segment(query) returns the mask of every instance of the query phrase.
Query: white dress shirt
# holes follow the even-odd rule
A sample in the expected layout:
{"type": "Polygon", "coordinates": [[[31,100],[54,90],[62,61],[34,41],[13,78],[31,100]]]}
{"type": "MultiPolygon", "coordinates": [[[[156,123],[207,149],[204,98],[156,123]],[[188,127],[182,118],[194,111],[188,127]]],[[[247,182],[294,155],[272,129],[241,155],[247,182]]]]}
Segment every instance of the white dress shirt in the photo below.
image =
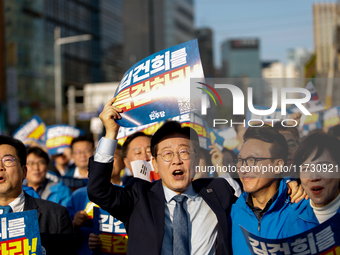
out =
{"type": "Polygon", "coordinates": [[[25,202],[25,198],[24,193],[25,192],[21,191],[20,195],[9,204],[10,207],[12,208],[13,212],[23,212],[25,202]]]}
{"type": "MultiPolygon", "coordinates": [[[[215,254],[216,248],[215,244],[217,236],[217,218],[215,214],[199,194],[194,191],[194,190],[191,184],[188,189],[180,195],[182,195],[189,197],[183,205],[188,217],[189,236],[191,241],[189,245],[190,247],[190,254],[210,255],[215,254]]],[[[178,194],[163,185],[163,188],[165,196],[165,210],[164,235],[161,254],[164,255],[173,254],[173,229],[172,225],[173,219],[173,215],[176,203],[172,198],[178,194]]]]}
{"type": "MultiPolygon", "coordinates": [[[[194,191],[194,190],[191,184],[188,189],[181,194],[188,197],[184,207],[188,215],[188,223],[190,239],[190,254],[210,255],[215,254],[216,249],[215,242],[216,244],[218,220],[215,214],[199,194],[194,191]]],[[[173,235],[172,223],[173,219],[173,213],[175,208],[176,202],[172,199],[177,193],[163,186],[165,197],[165,210],[164,235],[161,255],[172,255],[173,251],[172,247],[173,243],[172,239],[173,235]]],[[[94,157],[94,161],[104,163],[112,162],[118,140],[107,139],[103,137],[99,142],[94,157]]]]}

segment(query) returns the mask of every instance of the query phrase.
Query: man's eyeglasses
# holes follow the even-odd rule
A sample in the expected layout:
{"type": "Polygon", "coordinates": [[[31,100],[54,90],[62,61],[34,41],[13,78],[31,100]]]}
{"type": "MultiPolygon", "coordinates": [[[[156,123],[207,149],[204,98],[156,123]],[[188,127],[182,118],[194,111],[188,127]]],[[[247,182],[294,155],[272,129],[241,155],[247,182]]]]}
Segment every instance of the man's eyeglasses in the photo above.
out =
{"type": "Polygon", "coordinates": [[[14,157],[9,155],[6,156],[4,156],[1,160],[3,166],[6,167],[10,167],[14,165],[16,160],[19,160],[14,157]]]}
{"type": "Polygon", "coordinates": [[[37,165],[39,167],[46,166],[46,162],[44,161],[40,161],[34,162],[30,161],[25,164],[29,167],[34,167],[32,166],[37,165]]]}
{"type": "MultiPolygon", "coordinates": [[[[187,160],[190,159],[190,154],[191,154],[190,150],[186,149],[183,149],[177,152],[174,152],[170,150],[166,150],[161,153],[160,153],[156,155],[161,155],[162,159],[167,162],[171,161],[174,157],[174,155],[175,153],[179,155],[179,158],[183,160],[187,160]]],[[[196,152],[191,152],[194,153],[196,152]]]]}
{"type": "Polygon", "coordinates": [[[244,162],[245,162],[247,166],[255,166],[258,161],[270,159],[279,159],[277,158],[268,158],[252,157],[249,157],[245,158],[239,158],[235,159],[235,164],[238,165],[242,166],[244,162]]]}

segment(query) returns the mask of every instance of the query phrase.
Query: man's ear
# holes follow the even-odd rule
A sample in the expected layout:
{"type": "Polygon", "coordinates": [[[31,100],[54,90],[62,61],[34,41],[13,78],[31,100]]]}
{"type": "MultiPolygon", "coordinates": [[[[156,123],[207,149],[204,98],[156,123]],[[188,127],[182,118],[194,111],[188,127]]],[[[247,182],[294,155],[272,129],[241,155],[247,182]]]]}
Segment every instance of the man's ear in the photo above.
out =
{"type": "Polygon", "coordinates": [[[156,158],[152,157],[152,165],[153,167],[155,172],[158,173],[159,172],[158,169],[158,164],[156,160],[156,158]]]}
{"type": "Polygon", "coordinates": [[[26,179],[27,171],[27,167],[25,164],[23,167],[22,165],[23,175],[23,180],[26,179]]]}
{"type": "Polygon", "coordinates": [[[278,165],[279,170],[274,172],[276,173],[274,174],[281,174],[282,171],[283,173],[284,161],[282,159],[278,159],[276,165],[277,167],[278,165]]]}

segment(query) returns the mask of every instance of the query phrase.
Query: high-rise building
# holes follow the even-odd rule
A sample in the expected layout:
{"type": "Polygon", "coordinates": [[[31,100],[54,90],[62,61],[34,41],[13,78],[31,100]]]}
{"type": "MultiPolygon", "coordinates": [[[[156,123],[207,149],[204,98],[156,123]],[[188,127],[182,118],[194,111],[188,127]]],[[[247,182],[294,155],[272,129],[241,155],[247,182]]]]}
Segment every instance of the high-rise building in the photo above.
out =
{"type": "MultiPolygon", "coordinates": [[[[124,40],[123,29],[123,0],[101,0],[97,1],[87,0],[28,0],[20,1],[4,0],[4,18],[6,54],[6,65],[7,109],[11,113],[7,115],[8,125],[18,125],[31,117],[35,113],[42,117],[47,124],[53,124],[55,120],[54,114],[54,33],[56,27],[60,27],[60,37],[66,37],[85,34],[92,34],[92,40],[86,41],[61,45],[62,69],[63,77],[62,81],[63,87],[63,103],[66,104],[66,93],[68,85],[73,85],[80,89],[87,83],[115,81],[120,80],[123,74],[122,48],[124,40]]],[[[67,119],[64,113],[64,121],[67,119]]]]}
{"type": "Polygon", "coordinates": [[[193,0],[130,0],[124,2],[124,13],[123,17],[124,21],[124,65],[125,71],[134,64],[146,57],[154,53],[181,43],[194,39],[194,21],[193,0]]]}
{"type": "Polygon", "coordinates": [[[328,72],[331,65],[334,65],[334,45],[335,41],[336,21],[336,3],[315,3],[313,6],[314,28],[314,42],[316,57],[316,71],[320,74],[328,72]]]}
{"type": "Polygon", "coordinates": [[[261,73],[260,52],[259,39],[255,38],[241,38],[239,39],[233,39],[225,41],[222,45],[222,69],[221,73],[222,77],[235,78],[241,77],[258,78],[262,77],[261,73]]]}
{"type": "Polygon", "coordinates": [[[211,78],[215,77],[215,71],[213,57],[213,49],[212,34],[212,30],[208,28],[203,28],[195,31],[195,34],[198,41],[200,56],[204,73],[206,79],[207,78],[211,78]]]}

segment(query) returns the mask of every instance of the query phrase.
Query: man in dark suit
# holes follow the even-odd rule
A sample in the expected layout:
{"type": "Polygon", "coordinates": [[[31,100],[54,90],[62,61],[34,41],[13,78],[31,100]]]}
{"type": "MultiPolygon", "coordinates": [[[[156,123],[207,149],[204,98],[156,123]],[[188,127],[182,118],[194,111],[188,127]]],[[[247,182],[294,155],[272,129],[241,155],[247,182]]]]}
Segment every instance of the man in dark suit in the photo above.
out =
{"type": "Polygon", "coordinates": [[[25,179],[27,170],[26,163],[26,149],[23,143],[18,140],[0,134],[0,206],[9,206],[9,212],[19,212],[31,210],[37,210],[41,239],[41,243],[47,254],[75,254],[73,251],[74,242],[72,230],[72,224],[67,209],[62,206],[52,202],[31,197],[22,190],[22,181],[25,179]]]}
{"type": "Polygon", "coordinates": [[[111,185],[110,178],[113,158],[119,126],[113,119],[120,119],[122,110],[112,106],[114,98],[106,104],[100,117],[106,129],[106,135],[99,143],[96,154],[89,160],[89,174],[88,193],[90,200],[97,204],[107,211],[114,217],[124,222],[128,237],[128,254],[231,254],[230,232],[229,217],[232,204],[235,200],[234,191],[228,183],[222,178],[192,180],[194,176],[194,166],[198,164],[197,154],[199,149],[197,132],[188,127],[182,128],[178,122],[167,122],[156,132],[151,141],[152,163],[155,171],[161,175],[161,180],[151,183],[140,179],[134,178],[123,188],[111,185]]]}

